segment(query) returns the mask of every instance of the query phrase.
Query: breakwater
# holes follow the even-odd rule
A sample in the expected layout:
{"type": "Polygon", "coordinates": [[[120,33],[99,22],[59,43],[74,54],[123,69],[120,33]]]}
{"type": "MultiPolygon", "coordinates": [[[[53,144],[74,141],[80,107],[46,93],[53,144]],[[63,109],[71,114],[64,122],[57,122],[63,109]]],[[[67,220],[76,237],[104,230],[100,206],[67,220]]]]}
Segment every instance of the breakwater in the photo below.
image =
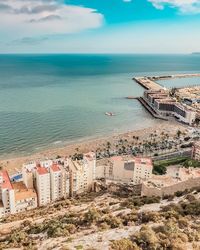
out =
{"type": "Polygon", "coordinates": [[[200,73],[196,73],[194,74],[181,74],[171,75],[151,76],[137,77],[133,77],[134,82],[135,81],[141,86],[145,89],[148,90],[155,90],[164,89],[165,87],[155,81],[163,80],[167,80],[179,78],[187,78],[196,77],[200,77],[200,73]]]}

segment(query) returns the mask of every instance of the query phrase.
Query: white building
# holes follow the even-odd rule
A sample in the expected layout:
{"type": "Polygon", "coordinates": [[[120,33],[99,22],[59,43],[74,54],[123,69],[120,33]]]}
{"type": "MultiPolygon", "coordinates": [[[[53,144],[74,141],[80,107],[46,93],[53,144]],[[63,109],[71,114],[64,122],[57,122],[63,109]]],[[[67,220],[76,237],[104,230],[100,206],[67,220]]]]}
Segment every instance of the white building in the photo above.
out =
{"type": "Polygon", "coordinates": [[[29,189],[25,186],[23,182],[21,182],[11,183],[7,171],[1,171],[0,174],[0,217],[11,214],[14,214],[19,212],[23,212],[27,210],[32,209],[37,207],[37,197],[36,193],[34,189],[29,189]]]}
{"type": "Polygon", "coordinates": [[[37,193],[38,199],[38,205],[41,206],[47,205],[51,200],[50,182],[50,173],[48,169],[39,165],[40,166],[37,166],[35,173],[35,185],[37,193]]]}
{"type": "Polygon", "coordinates": [[[54,163],[50,168],[50,174],[51,192],[51,200],[53,201],[61,199],[69,196],[69,172],[65,170],[63,166],[56,163],[54,163]]]}
{"type": "Polygon", "coordinates": [[[14,190],[12,185],[10,181],[9,175],[8,175],[7,171],[1,171],[0,174],[0,217],[13,213],[15,213],[15,207],[14,190]]]}

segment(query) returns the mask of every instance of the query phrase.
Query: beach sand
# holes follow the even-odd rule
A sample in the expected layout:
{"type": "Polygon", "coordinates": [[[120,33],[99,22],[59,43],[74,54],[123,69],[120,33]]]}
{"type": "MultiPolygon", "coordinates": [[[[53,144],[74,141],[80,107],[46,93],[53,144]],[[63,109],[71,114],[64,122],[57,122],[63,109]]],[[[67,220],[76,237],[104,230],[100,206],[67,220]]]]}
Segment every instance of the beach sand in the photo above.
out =
{"type": "Polygon", "coordinates": [[[77,152],[82,153],[86,153],[90,151],[94,151],[99,148],[105,148],[107,142],[111,142],[111,150],[113,144],[117,143],[121,139],[127,139],[127,141],[133,140],[133,136],[139,137],[139,141],[145,140],[150,137],[148,136],[156,131],[158,138],[162,132],[168,133],[168,135],[172,137],[177,134],[177,130],[181,130],[183,132],[187,132],[187,127],[183,125],[176,122],[170,122],[166,122],[144,129],[139,130],[131,131],[124,133],[101,138],[102,139],[89,140],[79,143],[74,143],[63,147],[57,148],[53,148],[36,153],[32,155],[15,157],[16,158],[9,157],[9,156],[5,159],[0,160],[0,166],[7,170],[11,174],[15,173],[21,170],[22,165],[32,160],[36,160],[50,158],[55,158],[56,156],[67,157],[77,152]]]}

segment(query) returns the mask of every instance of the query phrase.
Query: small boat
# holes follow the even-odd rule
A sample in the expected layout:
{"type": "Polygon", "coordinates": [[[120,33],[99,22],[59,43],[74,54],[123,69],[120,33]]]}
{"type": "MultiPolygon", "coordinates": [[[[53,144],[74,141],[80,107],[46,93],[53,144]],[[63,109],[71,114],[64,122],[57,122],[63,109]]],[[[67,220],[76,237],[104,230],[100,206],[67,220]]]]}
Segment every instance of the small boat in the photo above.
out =
{"type": "Polygon", "coordinates": [[[115,114],[111,112],[106,112],[105,115],[110,116],[115,116],[115,114]]]}

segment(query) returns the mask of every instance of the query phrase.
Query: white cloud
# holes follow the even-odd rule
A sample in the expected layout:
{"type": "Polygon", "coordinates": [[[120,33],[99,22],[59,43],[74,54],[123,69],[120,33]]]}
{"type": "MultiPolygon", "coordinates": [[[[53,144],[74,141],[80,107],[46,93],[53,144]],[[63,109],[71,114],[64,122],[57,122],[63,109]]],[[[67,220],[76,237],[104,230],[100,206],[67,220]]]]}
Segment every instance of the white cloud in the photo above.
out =
{"type": "Polygon", "coordinates": [[[51,0],[0,0],[0,33],[5,36],[9,37],[11,40],[26,37],[49,35],[63,34],[74,33],[89,29],[97,28],[101,26],[103,22],[103,15],[97,12],[96,10],[79,6],[69,5],[63,4],[65,3],[61,1],[51,0]]]}
{"type": "Polygon", "coordinates": [[[200,0],[147,0],[153,4],[153,6],[159,9],[164,9],[165,6],[169,6],[173,8],[178,8],[178,10],[182,13],[200,13],[200,0]]]}

